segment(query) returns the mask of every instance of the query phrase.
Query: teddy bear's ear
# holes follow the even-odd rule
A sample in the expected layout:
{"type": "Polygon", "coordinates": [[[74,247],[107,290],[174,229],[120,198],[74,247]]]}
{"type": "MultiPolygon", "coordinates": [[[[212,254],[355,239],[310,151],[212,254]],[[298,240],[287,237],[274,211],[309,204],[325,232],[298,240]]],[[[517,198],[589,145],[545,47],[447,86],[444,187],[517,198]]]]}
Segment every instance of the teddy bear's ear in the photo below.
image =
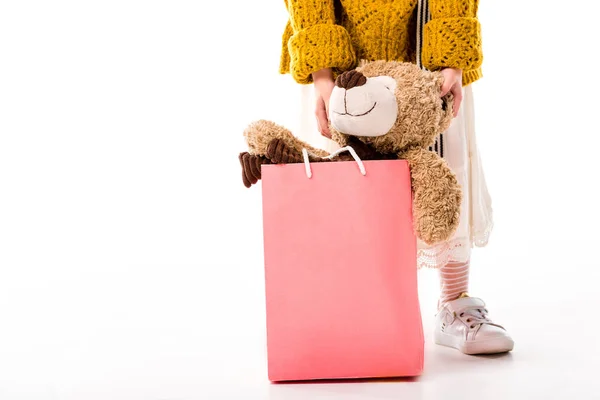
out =
{"type": "Polygon", "coordinates": [[[380,82],[393,93],[395,90],[397,86],[397,82],[396,81],[393,77],[389,76],[378,76],[374,77],[368,78],[375,81],[380,82]]]}

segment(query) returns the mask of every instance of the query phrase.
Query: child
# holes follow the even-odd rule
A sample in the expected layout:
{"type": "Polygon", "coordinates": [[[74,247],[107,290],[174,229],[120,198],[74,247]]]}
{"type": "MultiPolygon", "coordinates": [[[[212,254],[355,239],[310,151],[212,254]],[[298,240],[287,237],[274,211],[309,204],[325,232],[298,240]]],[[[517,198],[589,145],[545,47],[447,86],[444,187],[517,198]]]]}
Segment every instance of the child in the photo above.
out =
{"type": "Polygon", "coordinates": [[[467,295],[471,248],[486,246],[492,226],[491,204],[477,150],[474,129],[473,98],[470,84],[481,78],[482,53],[480,27],[477,17],[478,0],[429,0],[428,9],[417,4],[421,0],[285,0],[290,19],[284,31],[280,73],[290,73],[296,82],[302,85],[304,103],[316,104],[316,120],[312,114],[315,108],[305,108],[301,116],[300,136],[306,141],[329,150],[335,150],[335,144],[326,138],[330,136],[328,125],[328,103],[336,75],[367,61],[382,59],[417,63],[421,60],[424,67],[432,71],[440,70],[445,78],[441,95],[452,92],[455,98],[455,117],[449,129],[440,136],[441,145],[436,147],[456,174],[464,193],[459,227],[452,240],[433,246],[427,246],[419,240],[418,267],[438,268],[440,274],[441,290],[434,334],[435,343],[455,348],[467,354],[484,354],[505,352],[513,350],[513,341],[504,328],[492,322],[482,300],[467,295]],[[421,20],[422,9],[427,19],[421,20]]]}

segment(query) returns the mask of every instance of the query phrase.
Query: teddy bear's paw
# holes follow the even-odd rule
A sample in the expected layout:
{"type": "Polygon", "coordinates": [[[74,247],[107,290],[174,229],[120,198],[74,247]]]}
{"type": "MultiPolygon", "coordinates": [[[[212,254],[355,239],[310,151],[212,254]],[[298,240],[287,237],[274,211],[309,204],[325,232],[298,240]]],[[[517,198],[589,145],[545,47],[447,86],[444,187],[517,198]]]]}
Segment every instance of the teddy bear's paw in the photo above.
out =
{"type": "Polygon", "coordinates": [[[261,164],[270,164],[270,161],[266,158],[250,154],[247,152],[243,152],[239,154],[238,158],[242,168],[242,179],[245,187],[250,188],[254,184],[256,184],[261,177],[261,164]]]}
{"type": "Polygon", "coordinates": [[[291,163],[298,163],[303,162],[302,156],[294,149],[289,147],[285,141],[281,139],[276,138],[269,142],[267,149],[266,156],[274,163],[280,164],[291,163]]]}
{"type": "Polygon", "coordinates": [[[449,240],[456,230],[459,222],[459,212],[450,213],[432,213],[418,216],[415,220],[415,228],[417,236],[420,239],[428,245],[432,245],[449,240]]]}

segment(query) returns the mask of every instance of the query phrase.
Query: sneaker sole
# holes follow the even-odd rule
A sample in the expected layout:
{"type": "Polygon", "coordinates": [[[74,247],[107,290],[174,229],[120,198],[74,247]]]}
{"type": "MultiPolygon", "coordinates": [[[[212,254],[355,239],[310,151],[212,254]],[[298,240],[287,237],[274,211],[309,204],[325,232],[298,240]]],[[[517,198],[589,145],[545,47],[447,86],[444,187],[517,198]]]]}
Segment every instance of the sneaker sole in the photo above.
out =
{"type": "Polygon", "coordinates": [[[486,354],[493,354],[504,353],[512,351],[514,347],[514,341],[509,337],[500,337],[470,342],[466,342],[454,336],[442,333],[443,332],[436,332],[434,336],[434,340],[436,344],[457,349],[458,350],[465,354],[471,355],[486,354]]]}

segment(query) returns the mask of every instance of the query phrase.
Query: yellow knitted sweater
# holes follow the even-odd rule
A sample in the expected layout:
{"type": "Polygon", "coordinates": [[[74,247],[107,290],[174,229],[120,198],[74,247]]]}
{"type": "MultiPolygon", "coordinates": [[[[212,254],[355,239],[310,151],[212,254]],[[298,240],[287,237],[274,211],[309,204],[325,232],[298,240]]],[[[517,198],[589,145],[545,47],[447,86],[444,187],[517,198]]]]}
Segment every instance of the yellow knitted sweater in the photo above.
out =
{"type": "MultiPolygon", "coordinates": [[[[416,62],[416,10],[417,0],[285,0],[289,18],[283,36],[280,73],[290,73],[298,83],[306,84],[312,82],[312,73],[323,68],[332,68],[335,75],[355,67],[360,59],[373,60],[377,59],[416,62]]],[[[478,0],[429,0],[431,19],[423,28],[422,63],[429,70],[439,70],[445,66],[463,69],[463,85],[470,84],[481,77],[481,64],[483,59],[481,45],[481,28],[477,18],[478,0]]]]}

